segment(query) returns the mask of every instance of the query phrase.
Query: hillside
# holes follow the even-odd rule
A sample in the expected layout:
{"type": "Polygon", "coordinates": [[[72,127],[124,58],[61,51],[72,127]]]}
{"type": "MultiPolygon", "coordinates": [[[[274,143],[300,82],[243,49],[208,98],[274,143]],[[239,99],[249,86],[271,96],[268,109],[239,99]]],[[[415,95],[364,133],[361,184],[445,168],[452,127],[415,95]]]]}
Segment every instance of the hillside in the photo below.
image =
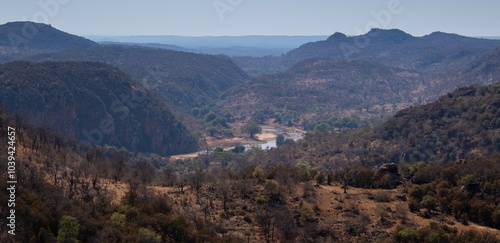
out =
{"type": "MultiPolygon", "coordinates": [[[[340,132],[332,132],[311,134],[302,142],[287,149],[290,153],[286,153],[287,158],[274,159],[280,161],[285,161],[291,158],[296,161],[302,160],[310,162],[312,166],[329,166],[346,163],[370,165],[379,165],[386,162],[400,163],[405,162],[409,163],[423,161],[427,163],[445,164],[462,159],[470,159],[485,156],[492,156],[500,152],[500,124],[499,101],[500,87],[498,83],[488,86],[473,86],[461,88],[440,98],[434,102],[424,105],[401,110],[385,123],[372,129],[367,128],[340,132]]],[[[282,154],[276,151],[276,155],[282,154]]]]}
{"type": "Polygon", "coordinates": [[[483,55],[478,57],[473,60],[464,68],[458,72],[458,76],[463,80],[474,80],[478,80],[483,83],[487,83],[496,82],[500,81],[500,49],[495,49],[483,55]]]}
{"type": "Polygon", "coordinates": [[[350,116],[373,117],[385,113],[390,113],[413,104],[419,104],[438,96],[432,87],[439,81],[431,76],[407,70],[385,66],[363,61],[339,61],[328,59],[310,59],[301,62],[283,73],[271,75],[262,75],[239,87],[233,89],[226,94],[221,106],[236,116],[242,118],[249,118],[254,114],[268,116],[278,116],[285,113],[293,113],[295,117],[285,119],[293,121],[298,126],[301,119],[317,116],[317,118],[326,118],[333,115],[340,116],[350,116]]]}
{"type": "Polygon", "coordinates": [[[135,46],[124,46],[112,45],[110,46],[102,46],[84,50],[73,49],[61,52],[41,55],[27,59],[39,61],[47,60],[70,61],[93,61],[107,63],[119,68],[136,80],[143,83],[145,87],[157,91],[167,101],[180,110],[189,113],[192,107],[203,106],[216,100],[222,92],[236,85],[243,83],[247,79],[247,75],[228,58],[221,56],[214,56],[135,46]]]}
{"type": "Polygon", "coordinates": [[[165,103],[156,95],[148,91],[141,85],[119,70],[108,65],[89,62],[47,62],[35,64],[24,62],[12,62],[0,66],[0,94],[2,107],[13,113],[22,115],[28,120],[40,126],[47,126],[55,129],[69,139],[76,139],[80,145],[111,145],[128,149],[137,152],[146,152],[167,155],[192,151],[196,149],[196,141],[186,129],[166,107],[165,103]]]}
{"type": "MultiPolygon", "coordinates": [[[[121,149],[105,147],[81,151],[71,142],[48,129],[35,126],[0,111],[0,126],[4,128],[0,137],[7,142],[7,126],[13,127],[16,132],[16,161],[30,162],[17,164],[20,176],[15,187],[21,189],[16,198],[17,225],[15,237],[8,235],[6,223],[1,225],[0,241],[55,241],[64,237],[66,232],[71,232],[71,237],[83,242],[127,241],[174,242],[333,242],[498,242],[500,222],[498,204],[500,161],[498,155],[443,165],[431,165],[424,163],[399,164],[400,172],[409,177],[396,187],[374,181],[374,168],[357,164],[338,164],[335,154],[320,167],[315,162],[324,162],[317,159],[299,157],[304,148],[316,156],[320,144],[333,134],[310,138],[297,144],[290,144],[268,151],[253,149],[243,154],[219,152],[186,161],[173,161],[153,155],[135,155],[121,149]],[[460,188],[470,182],[480,182],[481,193],[469,193],[460,188]],[[343,177],[349,181],[345,193],[342,187],[343,177]]],[[[442,100],[460,99],[473,101],[471,108],[483,106],[490,112],[490,99],[498,99],[498,86],[491,86],[472,94],[470,88],[457,91],[442,100]]],[[[418,115],[431,110],[430,106],[408,110],[418,115]]],[[[7,202],[9,194],[2,193],[0,199],[7,202]]],[[[7,204],[0,204],[0,210],[7,211],[7,204]]],[[[7,154],[2,153],[0,159],[7,161],[7,154]]],[[[0,169],[6,170],[7,163],[1,163],[0,169]]],[[[346,147],[358,147],[356,139],[353,144],[346,147]]],[[[0,186],[9,187],[4,179],[0,186]]],[[[399,117],[407,117],[408,111],[399,117]]]]}
{"type": "Polygon", "coordinates": [[[41,53],[58,51],[71,48],[88,48],[98,46],[98,44],[85,38],[69,34],[54,28],[49,25],[30,22],[12,22],[0,25],[0,63],[21,58],[30,55],[41,53]]]}

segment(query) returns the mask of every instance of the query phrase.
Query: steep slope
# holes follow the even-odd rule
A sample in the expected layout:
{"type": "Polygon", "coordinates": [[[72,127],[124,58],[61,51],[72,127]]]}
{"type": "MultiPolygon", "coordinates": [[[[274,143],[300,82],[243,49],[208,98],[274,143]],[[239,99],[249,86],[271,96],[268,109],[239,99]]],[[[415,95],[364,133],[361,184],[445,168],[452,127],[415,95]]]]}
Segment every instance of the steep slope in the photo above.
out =
{"type": "Polygon", "coordinates": [[[23,62],[15,62],[0,65],[0,81],[1,105],[10,112],[25,116],[28,120],[42,126],[49,126],[64,134],[65,136],[78,141],[80,145],[111,145],[119,147],[124,147],[135,152],[151,152],[166,155],[193,151],[196,147],[196,141],[184,127],[165,107],[165,103],[154,94],[148,91],[141,85],[133,81],[121,71],[104,64],[88,62],[49,62],[34,64],[23,62]]]}
{"type": "Polygon", "coordinates": [[[432,88],[434,79],[426,75],[402,69],[394,68],[362,61],[337,61],[329,59],[309,59],[298,64],[282,74],[260,76],[247,83],[228,92],[222,106],[239,117],[249,116],[253,113],[275,114],[290,111],[302,116],[307,115],[350,115],[371,116],[379,113],[383,110],[390,111],[434,98],[436,94],[432,88]]]}
{"type": "Polygon", "coordinates": [[[0,62],[2,62],[22,58],[23,56],[32,55],[37,53],[41,53],[58,51],[70,48],[88,48],[98,46],[98,44],[94,42],[81,37],[69,34],[56,29],[49,25],[30,22],[11,22],[0,26],[0,62]]]}
{"type": "Polygon", "coordinates": [[[143,83],[145,87],[153,89],[159,93],[169,102],[181,111],[189,113],[191,108],[205,105],[217,99],[222,92],[236,85],[243,83],[247,79],[247,75],[228,58],[220,56],[214,56],[134,46],[101,46],[85,50],[74,49],[56,53],[42,55],[31,58],[28,60],[58,60],[81,61],[96,61],[110,64],[119,68],[136,80],[143,83]]]}

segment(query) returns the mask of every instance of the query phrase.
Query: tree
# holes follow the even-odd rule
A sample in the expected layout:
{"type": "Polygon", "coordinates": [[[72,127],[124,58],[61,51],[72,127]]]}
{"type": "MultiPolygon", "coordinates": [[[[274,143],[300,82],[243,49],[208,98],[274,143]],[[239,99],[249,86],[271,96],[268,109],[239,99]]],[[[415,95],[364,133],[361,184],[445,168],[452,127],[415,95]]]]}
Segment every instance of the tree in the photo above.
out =
{"type": "Polygon", "coordinates": [[[194,171],[190,176],[190,180],[191,186],[195,191],[196,195],[196,202],[199,203],[200,203],[199,199],[199,195],[201,190],[202,184],[205,178],[205,173],[202,167],[197,167],[194,171]]]}
{"type": "Polygon", "coordinates": [[[279,147],[283,145],[285,141],[285,139],[284,135],[280,134],[279,134],[276,139],[276,143],[277,147],[279,147]]]}
{"type": "Polygon", "coordinates": [[[262,132],[262,130],[258,123],[253,120],[249,120],[245,125],[241,127],[241,131],[245,133],[248,133],[250,138],[254,138],[254,135],[262,132]]]}
{"type": "Polygon", "coordinates": [[[237,153],[242,153],[244,152],[246,148],[242,145],[237,145],[232,149],[231,150],[232,152],[237,153]]]}
{"type": "Polygon", "coordinates": [[[58,236],[57,238],[58,242],[67,243],[69,243],[78,242],[77,238],[80,225],[75,217],[64,215],[61,219],[59,223],[58,236]]]}

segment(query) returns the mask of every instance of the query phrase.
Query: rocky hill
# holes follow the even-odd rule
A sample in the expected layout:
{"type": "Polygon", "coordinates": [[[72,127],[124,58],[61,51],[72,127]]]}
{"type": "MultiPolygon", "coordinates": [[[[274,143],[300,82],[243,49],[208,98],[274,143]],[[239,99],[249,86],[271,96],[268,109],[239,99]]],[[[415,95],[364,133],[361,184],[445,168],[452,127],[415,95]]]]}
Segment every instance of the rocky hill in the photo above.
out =
{"type": "Polygon", "coordinates": [[[2,107],[11,113],[22,115],[28,120],[40,126],[46,126],[54,128],[68,138],[75,139],[80,145],[112,145],[118,147],[123,147],[136,152],[148,152],[166,155],[188,152],[195,150],[197,146],[196,141],[174,115],[167,109],[165,104],[159,96],[150,92],[121,71],[108,65],[90,62],[47,62],[35,64],[24,62],[12,62],[0,66],[0,83],[1,103],[2,107]]]}

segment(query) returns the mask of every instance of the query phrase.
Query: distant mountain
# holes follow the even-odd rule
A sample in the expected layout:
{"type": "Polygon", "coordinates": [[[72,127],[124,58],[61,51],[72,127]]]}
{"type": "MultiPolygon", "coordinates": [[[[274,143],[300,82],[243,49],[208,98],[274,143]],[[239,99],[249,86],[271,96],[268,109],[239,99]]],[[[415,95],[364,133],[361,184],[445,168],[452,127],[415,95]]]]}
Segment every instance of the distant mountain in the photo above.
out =
{"type": "Polygon", "coordinates": [[[191,52],[203,54],[218,55],[226,55],[232,57],[241,57],[245,56],[250,57],[280,56],[293,49],[305,43],[324,39],[328,36],[195,36],[191,37],[183,36],[89,36],[89,38],[102,44],[131,44],[181,51],[191,52]]]}
{"type": "MultiPolygon", "coordinates": [[[[437,74],[454,74],[476,57],[485,54],[495,48],[500,48],[500,40],[493,40],[465,37],[460,35],[437,32],[421,37],[415,37],[396,29],[387,30],[379,29],[373,29],[367,33],[362,35],[349,37],[341,33],[336,33],[325,40],[307,43],[279,58],[268,58],[260,61],[258,67],[264,70],[282,71],[305,59],[314,58],[329,58],[339,60],[361,60],[373,62],[389,66],[420,71],[437,74]]],[[[251,58],[237,58],[237,63],[246,71],[258,69],[251,58]]]]}
{"type": "Polygon", "coordinates": [[[437,32],[421,37],[414,37],[400,30],[395,29],[389,30],[373,29],[367,33],[359,36],[348,37],[341,33],[337,33],[333,35],[326,40],[305,44],[298,48],[289,52],[284,58],[286,63],[292,64],[305,59],[318,57],[339,59],[356,60],[365,60],[401,68],[440,73],[449,73],[454,72],[456,67],[462,63],[477,55],[481,55],[495,48],[500,47],[500,41],[473,38],[439,32],[437,32]]]}
{"type": "Polygon", "coordinates": [[[251,48],[296,48],[305,43],[324,39],[328,36],[270,36],[258,35],[236,36],[183,36],[166,35],[162,36],[88,36],[88,38],[97,42],[107,42],[130,43],[134,43],[138,44],[143,43],[153,43],[174,45],[192,49],[205,48],[210,48],[214,49],[232,47],[237,46],[251,48]]]}
{"type": "Polygon", "coordinates": [[[165,44],[151,43],[132,43],[120,42],[102,41],[104,42],[100,42],[100,44],[105,45],[115,45],[134,46],[140,46],[156,48],[163,49],[171,50],[175,51],[190,52],[194,52],[193,50],[186,48],[174,45],[165,44]]]}
{"type": "Polygon", "coordinates": [[[227,57],[221,56],[204,55],[191,53],[160,49],[135,46],[128,46],[113,45],[109,46],[101,46],[88,49],[73,49],[55,53],[38,55],[27,59],[33,61],[93,61],[107,63],[119,68],[128,74],[134,79],[142,83],[147,87],[156,91],[171,104],[181,112],[190,113],[192,107],[200,107],[217,100],[222,93],[232,87],[243,83],[248,79],[247,75],[227,57]]]}
{"type": "Polygon", "coordinates": [[[123,147],[136,152],[148,152],[166,155],[189,152],[197,149],[196,141],[186,129],[166,107],[165,103],[156,95],[148,91],[140,84],[132,80],[121,71],[106,64],[87,62],[47,62],[35,64],[24,62],[14,62],[0,65],[0,105],[12,114],[19,114],[38,126],[48,126],[55,129],[63,134],[68,138],[74,139],[82,145],[111,145],[119,147],[123,147]]]}
{"type": "Polygon", "coordinates": [[[182,47],[174,45],[153,43],[132,43],[110,42],[104,41],[99,44],[108,45],[131,45],[149,47],[162,49],[203,54],[216,55],[226,55],[231,57],[246,56],[257,57],[270,56],[268,55],[278,56],[284,54],[294,48],[262,48],[256,47],[234,46],[223,47],[217,48],[209,47],[187,48],[182,47]]]}
{"type": "Polygon", "coordinates": [[[372,116],[384,112],[392,112],[413,104],[418,104],[438,96],[432,88],[436,81],[433,77],[415,72],[362,61],[340,61],[329,59],[308,59],[297,64],[290,69],[283,73],[271,75],[262,75],[228,92],[222,103],[224,108],[241,118],[248,118],[253,114],[268,114],[268,116],[291,112],[301,117],[333,115],[347,115],[372,116]]]}
{"type": "Polygon", "coordinates": [[[0,62],[4,62],[25,56],[39,53],[59,51],[70,48],[88,48],[98,46],[98,44],[85,38],[69,34],[54,28],[49,25],[30,22],[11,22],[0,26],[0,62]]]}

